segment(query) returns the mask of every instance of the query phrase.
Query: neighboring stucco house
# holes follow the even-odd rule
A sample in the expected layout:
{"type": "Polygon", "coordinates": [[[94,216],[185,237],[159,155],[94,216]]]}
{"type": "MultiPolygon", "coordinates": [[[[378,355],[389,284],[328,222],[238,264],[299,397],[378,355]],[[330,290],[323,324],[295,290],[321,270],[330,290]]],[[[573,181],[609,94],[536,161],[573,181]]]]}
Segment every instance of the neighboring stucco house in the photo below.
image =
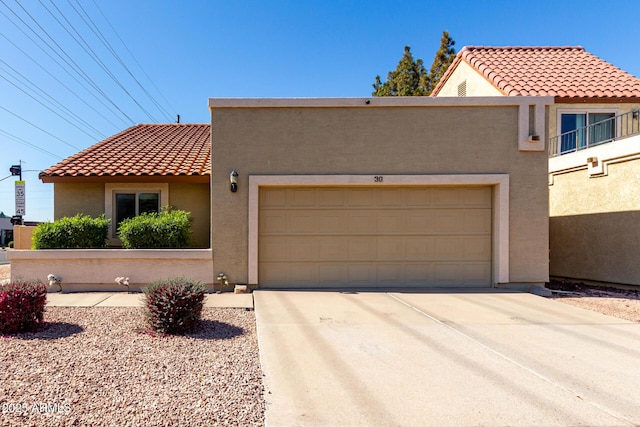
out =
{"type": "Polygon", "coordinates": [[[231,282],[269,288],[450,286],[463,287],[519,286],[542,285],[548,280],[548,216],[547,157],[543,142],[530,139],[529,134],[544,135],[546,110],[554,99],[541,97],[438,99],[426,97],[392,97],[384,98],[312,99],[210,99],[213,149],[211,192],[211,239],[216,274],[224,271],[231,282]]]}
{"type": "Polygon", "coordinates": [[[163,206],[171,206],[191,212],[193,218],[192,227],[192,247],[208,248],[210,244],[210,191],[211,157],[210,124],[139,124],[106,139],[60,162],[39,174],[42,182],[54,184],[54,219],[79,213],[97,216],[104,214],[111,220],[110,243],[116,246],[120,243],[115,230],[116,226],[121,220],[144,212],[157,211],[163,206]]]}
{"type": "Polygon", "coordinates": [[[548,110],[548,128],[550,220],[550,274],[554,276],[629,284],[640,284],[640,195],[637,190],[640,179],[640,125],[638,112],[640,108],[640,79],[587,52],[581,47],[494,47],[470,46],[462,49],[432,94],[436,97],[494,96],[552,96],[555,102],[548,110]]]}
{"type": "Polygon", "coordinates": [[[0,212],[0,246],[5,247],[9,242],[13,240],[13,225],[11,222],[11,218],[3,213],[5,212],[0,212]]]}

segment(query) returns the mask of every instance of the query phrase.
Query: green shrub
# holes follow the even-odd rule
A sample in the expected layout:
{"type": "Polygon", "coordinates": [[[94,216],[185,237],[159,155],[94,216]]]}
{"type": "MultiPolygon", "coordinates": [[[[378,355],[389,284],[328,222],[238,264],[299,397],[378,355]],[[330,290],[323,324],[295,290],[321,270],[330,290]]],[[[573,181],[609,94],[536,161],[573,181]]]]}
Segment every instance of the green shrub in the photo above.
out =
{"type": "Polygon", "coordinates": [[[179,334],[193,331],[199,326],[204,298],[206,291],[206,286],[200,282],[180,277],[154,282],[144,289],[144,313],[147,324],[153,331],[164,334],[179,334]]]}
{"type": "Polygon", "coordinates": [[[188,246],[191,232],[191,214],[185,211],[172,209],[164,207],[159,213],[147,213],[124,220],[119,224],[118,233],[121,241],[124,248],[133,249],[174,248],[183,248],[188,246]]]}
{"type": "Polygon", "coordinates": [[[32,243],[34,249],[70,249],[101,248],[106,246],[109,227],[109,221],[103,215],[97,218],[93,218],[87,215],[78,214],[73,217],[64,217],[51,223],[42,223],[37,226],[33,232],[32,243]]]}
{"type": "Polygon", "coordinates": [[[13,248],[14,247],[14,243],[15,242],[12,241],[8,242],[8,246],[9,248],[13,248]]]}
{"type": "Polygon", "coordinates": [[[9,334],[34,331],[42,324],[43,320],[47,296],[47,288],[43,283],[37,282],[19,282],[6,285],[0,287],[0,334],[9,334]]]}

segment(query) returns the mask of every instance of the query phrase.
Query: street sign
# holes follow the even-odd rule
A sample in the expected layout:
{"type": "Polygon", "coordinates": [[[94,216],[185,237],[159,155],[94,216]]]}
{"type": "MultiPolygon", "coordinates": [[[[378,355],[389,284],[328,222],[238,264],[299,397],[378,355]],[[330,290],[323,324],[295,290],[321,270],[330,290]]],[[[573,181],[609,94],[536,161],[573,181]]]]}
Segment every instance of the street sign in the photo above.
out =
{"type": "Polygon", "coordinates": [[[25,200],[26,202],[25,189],[25,181],[15,181],[15,214],[18,216],[26,216],[26,205],[25,200]]]}

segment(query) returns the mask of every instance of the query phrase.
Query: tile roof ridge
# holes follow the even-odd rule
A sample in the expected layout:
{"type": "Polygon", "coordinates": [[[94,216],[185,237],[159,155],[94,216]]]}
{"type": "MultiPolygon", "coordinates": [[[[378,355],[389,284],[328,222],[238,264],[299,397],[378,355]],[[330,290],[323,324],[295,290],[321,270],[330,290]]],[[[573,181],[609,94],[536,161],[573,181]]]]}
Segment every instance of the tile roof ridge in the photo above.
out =
{"type": "Polygon", "coordinates": [[[183,123],[139,123],[132,126],[129,129],[133,127],[144,126],[190,126],[194,125],[199,126],[206,126],[210,125],[210,123],[204,122],[193,122],[185,123],[187,122],[183,123]]]}
{"type": "Polygon", "coordinates": [[[514,45],[501,46],[481,45],[469,45],[463,47],[458,54],[459,54],[466,50],[469,51],[482,49],[491,50],[576,50],[585,51],[584,47],[577,45],[572,46],[572,45],[555,46],[547,45],[530,46],[514,45]]]}
{"type": "Polygon", "coordinates": [[[48,168],[39,174],[39,178],[76,177],[151,176],[201,176],[210,175],[211,152],[210,141],[210,123],[144,123],[135,125],[95,143],[48,168]],[[172,158],[172,163],[166,160],[172,158]]]}
{"type": "Polygon", "coordinates": [[[436,96],[457,67],[461,61],[465,61],[473,68],[480,71],[481,75],[486,78],[488,82],[506,95],[505,88],[500,86],[499,82],[489,76],[490,69],[486,66],[484,70],[479,70],[480,65],[485,65],[482,61],[475,58],[474,52],[481,50],[526,50],[530,51],[537,50],[571,50],[589,53],[581,46],[494,46],[472,45],[466,45],[458,52],[452,64],[447,70],[434,89],[431,96],[436,96]]]}

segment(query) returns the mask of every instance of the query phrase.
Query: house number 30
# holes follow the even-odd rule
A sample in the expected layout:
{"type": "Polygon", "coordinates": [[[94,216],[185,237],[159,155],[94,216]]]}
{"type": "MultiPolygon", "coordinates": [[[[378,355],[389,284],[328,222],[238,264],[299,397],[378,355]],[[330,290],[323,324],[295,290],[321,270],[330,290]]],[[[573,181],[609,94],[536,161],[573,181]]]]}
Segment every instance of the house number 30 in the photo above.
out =
{"type": "Polygon", "coordinates": [[[374,176],[374,182],[378,183],[382,183],[384,179],[384,177],[382,176],[374,176]]]}

